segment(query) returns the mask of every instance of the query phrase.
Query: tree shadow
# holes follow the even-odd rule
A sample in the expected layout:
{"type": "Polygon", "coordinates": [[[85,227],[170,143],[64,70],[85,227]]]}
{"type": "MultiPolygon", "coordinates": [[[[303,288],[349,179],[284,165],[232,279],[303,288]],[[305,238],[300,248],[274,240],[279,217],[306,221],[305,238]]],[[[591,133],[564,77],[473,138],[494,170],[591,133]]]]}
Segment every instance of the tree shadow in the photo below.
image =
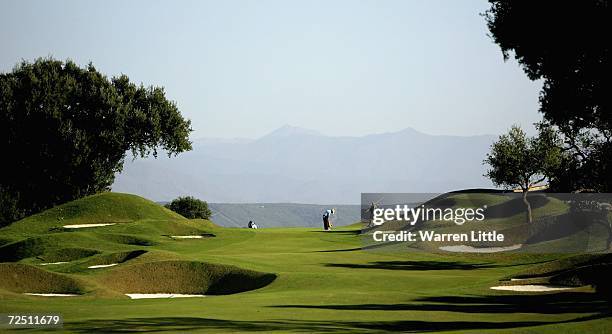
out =
{"type": "Polygon", "coordinates": [[[612,309],[610,303],[599,296],[591,293],[558,293],[556,294],[534,295],[505,295],[483,296],[457,296],[427,297],[416,299],[414,303],[384,304],[323,305],[277,305],[272,307],[285,308],[324,309],[333,310],[358,310],[381,311],[435,311],[469,313],[528,313],[547,314],[580,313],[591,314],[595,313],[611,315],[612,309]]]}
{"type": "Polygon", "coordinates": [[[315,251],[313,252],[319,253],[338,252],[344,252],[359,251],[364,249],[361,247],[356,247],[354,248],[339,249],[327,250],[323,250],[315,251]]]}
{"type": "MultiPolygon", "coordinates": [[[[520,193],[515,194],[508,194],[505,196],[511,196],[510,200],[488,207],[486,211],[486,219],[501,218],[507,218],[519,214],[525,214],[527,210],[520,193]]],[[[528,200],[533,210],[543,207],[551,201],[546,196],[546,194],[540,193],[528,193],[528,200]]]]}
{"type": "Polygon", "coordinates": [[[198,330],[223,331],[247,331],[251,332],[288,331],[332,333],[383,331],[426,332],[457,330],[498,329],[505,329],[594,320],[602,316],[596,315],[561,321],[554,322],[538,321],[518,321],[496,322],[474,321],[391,321],[332,321],[290,320],[286,319],[261,321],[231,320],[191,317],[161,317],[118,319],[96,319],[64,324],[64,329],[76,333],[90,333],[96,331],[111,333],[131,333],[135,332],[146,333],[169,331],[179,331],[186,332],[198,330]]]}
{"type": "Polygon", "coordinates": [[[361,234],[361,230],[359,229],[355,229],[357,230],[326,230],[328,231],[322,230],[310,231],[308,232],[315,233],[321,233],[338,234],[353,235],[357,235],[361,234]]]}
{"type": "Polygon", "coordinates": [[[423,271],[434,270],[470,270],[491,268],[498,267],[498,265],[486,263],[469,263],[454,261],[378,261],[365,264],[343,263],[329,263],[324,266],[331,267],[361,269],[372,269],[395,270],[419,270],[423,271]]]}

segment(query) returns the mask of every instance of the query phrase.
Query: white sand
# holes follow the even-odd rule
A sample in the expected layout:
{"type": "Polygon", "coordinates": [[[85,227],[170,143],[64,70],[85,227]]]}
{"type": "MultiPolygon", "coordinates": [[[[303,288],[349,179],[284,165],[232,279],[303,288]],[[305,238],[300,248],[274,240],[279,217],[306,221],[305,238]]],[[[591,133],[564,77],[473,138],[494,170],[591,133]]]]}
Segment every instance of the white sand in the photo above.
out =
{"type": "Polygon", "coordinates": [[[60,262],[44,263],[39,264],[39,265],[44,266],[51,265],[55,265],[68,263],[70,262],[62,261],[60,262]]]}
{"type": "Polygon", "coordinates": [[[178,239],[200,239],[204,237],[200,235],[185,235],[183,236],[171,236],[171,238],[178,239]]]}
{"type": "Polygon", "coordinates": [[[72,229],[84,228],[93,227],[98,227],[115,225],[115,223],[99,223],[95,224],[80,224],[64,225],[63,228],[72,229]]]}
{"type": "Polygon", "coordinates": [[[118,265],[118,263],[112,263],[114,264],[97,265],[93,265],[88,267],[88,269],[92,269],[103,268],[112,267],[118,265]]]}
{"type": "Polygon", "coordinates": [[[560,291],[572,289],[572,287],[566,287],[550,285],[508,285],[504,286],[495,286],[490,289],[497,290],[508,291],[531,292],[539,292],[560,291]]]}
{"type": "Polygon", "coordinates": [[[439,247],[440,250],[451,252],[472,253],[494,253],[498,252],[509,251],[519,249],[522,247],[522,243],[509,246],[501,247],[474,247],[466,245],[462,245],[444,246],[439,247]]]}
{"type": "Polygon", "coordinates": [[[154,293],[148,294],[138,293],[135,293],[131,294],[124,294],[127,296],[131,299],[141,299],[162,298],[185,298],[202,297],[206,297],[205,295],[197,294],[182,294],[160,293],[154,293]]]}
{"type": "Polygon", "coordinates": [[[69,297],[78,296],[80,295],[74,294],[68,294],[50,293],[23,293],[26,295],[34,296],[53,297],[69,297]]]}

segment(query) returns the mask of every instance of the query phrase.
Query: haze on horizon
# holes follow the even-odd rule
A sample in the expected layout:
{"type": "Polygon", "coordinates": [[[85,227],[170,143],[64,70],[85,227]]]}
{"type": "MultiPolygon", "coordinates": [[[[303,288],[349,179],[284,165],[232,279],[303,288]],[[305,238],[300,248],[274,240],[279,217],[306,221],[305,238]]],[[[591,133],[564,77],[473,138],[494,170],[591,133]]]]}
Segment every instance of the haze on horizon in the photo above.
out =
{"type": "Polygon", "coordinates": [[[486,24],[480,14],[489,7],[486,1],[304,1],[265,0],[256,2],[241,0],[219,1],[57,1],[0,1],[0,41],[4,48],[0,55],[0,72],[9,71],[20,60],[48,56],[73,60],[82,65],[90,61],[102,72],[110,76],[125,73],[135,82],[164,86],[168,97],[176,102],[195,130],[191,137],[259,138],[286,124],[314,130],[330,136],[360,136],[375,133],[393,132],[409,127],[428,134],[460,135],[499,134],[516,122],[531,132],[533,123],[541,119],[537,111],[540,82],[530,82],[514,60],[504,62],[500,50],[487,35],[486,24]]]}

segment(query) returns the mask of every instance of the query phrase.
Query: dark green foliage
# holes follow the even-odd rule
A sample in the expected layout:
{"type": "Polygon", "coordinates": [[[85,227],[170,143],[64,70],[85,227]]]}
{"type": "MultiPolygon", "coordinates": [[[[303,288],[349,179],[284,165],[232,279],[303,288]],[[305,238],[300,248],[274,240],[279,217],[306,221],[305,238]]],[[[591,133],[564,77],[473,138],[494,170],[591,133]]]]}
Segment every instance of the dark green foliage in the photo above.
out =
{"type": "Polygon", "coordinates": [[[490,0],[491,8],[484,14],[493,39],[500,47],[506,60],[512,53],[531,80],[543,80],[543,87],[540,97],[540,110],[547,122],[556,127],[563,133],[566,149],[572,152],[571,160],[564,162],[564,168],[557,171],[559,177],[551,183],[559,190],[569,190],[587,188],[603,192],[612,190],[611,166],[612,152],[612,112],[610,104],[609,53],[609,20],[612,8],[606,0],[565,1],[528,1],[490,0]]]}
{"type": "Polygon", "coordinates": [[[135,156],[157,155],[157,149],[162,149],[170,155],[192,149],[188,137],[191,130],[189,121],[184,119],[174,103],[167,100],[163,88],[138,86],[130,82],[125,75],[109,79],[95,69],[93,65],[81,68],[71,61],[64,62],[48,58],[29,63],[25,61],[16,66],[11,73],[0,74],[0,130],[7,160],[0,175],[0,226],[52,206],[109,189],[114,179],[114,175],[121,170],[128,150],[135,156]]]}
{"type": "Polygon", "coordinates": [[[508,133],[499,137],[498,141],[493,144],[485,162],[491,167],[485,176],[489,178],[497,185],[507,187],[517,187],[525,191],[550,176],[550,172],[558,166],[561,158],[562,152],[558,138],[550,128],[541,129],[539,136],[530,138],[525,133],[519,126],[513,126],[508,133]]]}
{"type": "Polygon", "coordinates": [[[485,175],[497,185],[509,188],[520,188],[523,193],[523,200],[527,208],[527,220],[532,223],[531,206],[526,197],[530,188],[546,179],[550,179],[553,171],[558,169],[563,155],[561,144],[554,131],[549,127],[540,127],[539,136],[531,138],[527,137],[524,131],[519,126],[513,126],[507,134],[500,136],[498,141],[493,144],[490,152],[484,162],[491,167],[485,175]]]}
{"type": "Polygon", "coordinates": [[[208,206],[207,202],[200,200],[190,196],[185,197],[180,197],[174,200],[170,203],[166,205],[166,209],[167,208],[187,218],[192,219],[209,219],[211,215],[211,212],[208,206]]]}

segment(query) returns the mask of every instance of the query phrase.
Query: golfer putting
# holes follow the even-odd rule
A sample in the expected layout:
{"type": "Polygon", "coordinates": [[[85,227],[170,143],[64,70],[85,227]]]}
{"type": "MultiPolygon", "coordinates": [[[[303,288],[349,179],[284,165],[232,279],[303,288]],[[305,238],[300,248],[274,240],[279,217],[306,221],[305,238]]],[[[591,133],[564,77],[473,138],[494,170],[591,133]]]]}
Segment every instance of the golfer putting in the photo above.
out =
{"type": "Polygon", "coordinates": [[[331,216],[335,216],[336,212],[336,209],[334,208],[330,209],[327,209],[323,214],[323,224],[324,230],[331,230],[332,226],[331,216]]]}

